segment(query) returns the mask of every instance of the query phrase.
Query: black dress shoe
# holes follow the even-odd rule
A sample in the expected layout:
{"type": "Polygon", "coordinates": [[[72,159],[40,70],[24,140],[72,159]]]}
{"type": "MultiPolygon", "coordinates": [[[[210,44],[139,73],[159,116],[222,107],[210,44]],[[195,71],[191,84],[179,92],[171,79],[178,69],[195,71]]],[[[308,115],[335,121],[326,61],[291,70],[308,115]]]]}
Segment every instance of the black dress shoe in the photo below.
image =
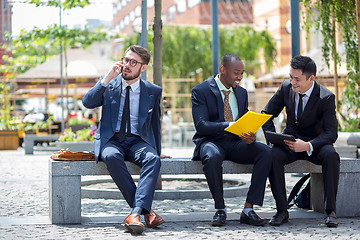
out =
{"type": "Polygon", "coordinates": [[[265,225],[268,221],[267,219],[261,219],[252,209],[247,216],[243,211],[241,214],[240,218],[240,222],[243,223],[255,226],[261,226],[265,225]]]}
{"type": "Polygon", "coordinates": [[[269,223],[272,226],[279,226],[283,224],[283,223],[287,223],[289,218],[289,216],[288,211],[284,210],[286,211],[280,211],[280,212],[278,211],[275,216],[273,216],[269,223]]]}
{"type": "Polygon", "coordinates": [[[226,215],[225,211],[221,210],[218,210],[215,214],[211,223],[212,223],[212,226],[223,226],[225,224],[226,220],[226,215]]]}
{"type": "Polygon", "coordinates": [[[325,223],[327,226],[328,227],[337,227],[338,225],[337,217],[336,216],[334,211],[330,212],[332,213],[326,215],[325,219],[325,223]]]}

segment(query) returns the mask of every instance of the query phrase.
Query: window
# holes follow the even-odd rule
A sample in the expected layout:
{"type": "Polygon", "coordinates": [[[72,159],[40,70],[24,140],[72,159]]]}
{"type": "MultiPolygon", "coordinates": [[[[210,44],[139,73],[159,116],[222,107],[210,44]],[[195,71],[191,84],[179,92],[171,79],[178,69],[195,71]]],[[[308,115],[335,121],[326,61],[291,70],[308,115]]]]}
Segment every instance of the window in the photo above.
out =
{"type": "Polygon", "coordinates": [[[169,7],[168,10],[168,20],[170,20],[174,18],[175,16],[176,10],[176,6],[172,5],[174,6],[169,7]]]}
{"type": "Polygon", "coordinates": [[[141,16],[141,7],[139,6],[138,5],[135,9],[135,16],[137,17],[141,16]]]}
{"type": "Polygon", "coordinates": [[[127,16],[129,15],[125,16],[124,21],[125,26],[127,26],[130,22],[129,16],[127,16]]]}
{"type": "Polygon", "coordinates": [[[182,13],[186,11],[186,0],[178,0],[177,3],[177,7],[178,13],[182,13]]]}
{"type": "Polygon", "coordinates": [[[147,7],[150,8],[154,6],[154,0],[147,0],[147,7]]]}
{"type": "Polygon", "coordinates": [[[201,0],[188,0],[188,8],[192,8],[193,7],[201,2],[201,0]]]}
{"type": "Polygon", "coordinates": [[[135,11],[133,11],[135,10],[131,11],[129,15],[130,19],[130,21],[134,21],[135,17],[135,11]]]}

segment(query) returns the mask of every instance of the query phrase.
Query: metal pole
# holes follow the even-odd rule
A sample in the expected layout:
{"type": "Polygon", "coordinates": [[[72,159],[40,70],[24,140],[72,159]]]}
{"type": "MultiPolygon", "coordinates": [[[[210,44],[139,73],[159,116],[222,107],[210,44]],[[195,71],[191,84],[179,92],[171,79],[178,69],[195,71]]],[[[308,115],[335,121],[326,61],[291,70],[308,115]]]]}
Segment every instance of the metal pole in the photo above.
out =
{"type": "MultiPolygon", "coordinates": [[[[62,110],[61,119],[61,132],[63,133],[65,129],[64,114],[64,102],[63,89],[64,85],[63,80],[63,53],[62,42],[62,38],[60,35],[60,76],[61,94],[61,112],[62,110]]],[[[61,27],[61,23],[62,13],[61,2],[60,0],[59,9],[59,20],[60,18],[59,24],[60,29],[61,27]]]]}
{"type": "Polygon", "coordinates": [[[296,56],[300,54],[300,31],[299,12],[299,0],[291,0],[290,4],[291,18],[291,49],[292,57],[296,56]]]}
{"type": "Polygon", "coordinates": [[[219,42],[218,23],[218,4],[217,0],[211,0],[211,9],[212,29],[212,57],[213,69],[213,73],[214,75],[218,73],[219,69],[219,42]]]}
{"type": "MultiPolygon", "coordinates": [[[[147,48],[147,0],[142,0],[141,14],[142,18],[142,30],[139,41],[139,45],[145,48],[147,48]]],[[[146,71],[144,71],[141,76],[142,79],[146,80],[146,71]]]]}

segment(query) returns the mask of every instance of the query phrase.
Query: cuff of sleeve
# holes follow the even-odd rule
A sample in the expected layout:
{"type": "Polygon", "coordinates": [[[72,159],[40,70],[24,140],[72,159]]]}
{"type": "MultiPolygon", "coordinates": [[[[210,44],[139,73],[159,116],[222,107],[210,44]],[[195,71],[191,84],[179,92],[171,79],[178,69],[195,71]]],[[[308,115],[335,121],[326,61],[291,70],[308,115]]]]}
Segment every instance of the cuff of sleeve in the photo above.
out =
{"type": "Polygon", "coordinates": [[[309,142],[308,142],[310,149],[311,150],[307,151],[308,156],[311,156],[313,151],[313,147],[311,143],[309,142]]]}
{"type": "Polygon", "coordinates": [[[100,82],[103,87],[108,87],[106,86],[109,85],[104,83],[102,78],[101,77],[100,82]]]}

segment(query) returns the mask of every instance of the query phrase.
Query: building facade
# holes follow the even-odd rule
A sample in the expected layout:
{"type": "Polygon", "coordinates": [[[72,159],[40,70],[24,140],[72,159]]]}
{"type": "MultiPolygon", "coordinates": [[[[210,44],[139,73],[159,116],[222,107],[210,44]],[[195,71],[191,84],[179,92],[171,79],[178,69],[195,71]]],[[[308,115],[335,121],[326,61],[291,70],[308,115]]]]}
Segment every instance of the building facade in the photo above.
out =
{"type": "MultiPolygon", "coordinates": [[[[167,0],[162,2],[162,20],[163,24],[172,25],[211,25],[211,5],[210,0],[167,0]]],[[[112,25],[115,31],[125,35],[130,35],[141,30],[141,0],[117,0],[113,8],[113,20],[112,25]]],[[[252,1],[242,0],[218,0],[218,20],[219,24],[246,23],[253,24],[253,18],[252,1]]],[[[154,17],[154,0],[147,0],[147,20],[148,24],[152,24],[154,17]]]]}

